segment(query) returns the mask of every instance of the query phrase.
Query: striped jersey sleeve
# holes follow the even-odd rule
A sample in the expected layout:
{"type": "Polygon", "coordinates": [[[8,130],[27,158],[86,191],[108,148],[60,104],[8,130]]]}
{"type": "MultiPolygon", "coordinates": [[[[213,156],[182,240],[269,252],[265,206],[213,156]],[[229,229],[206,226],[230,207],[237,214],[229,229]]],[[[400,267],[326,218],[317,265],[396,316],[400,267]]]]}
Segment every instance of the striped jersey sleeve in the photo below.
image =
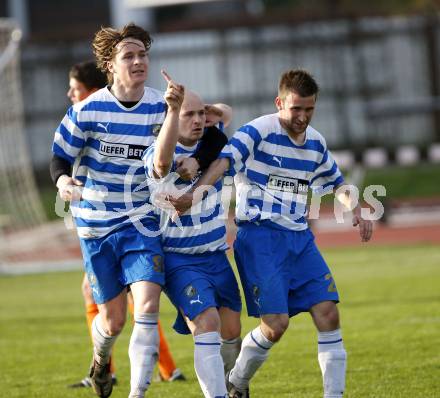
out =
{"type": "Polygon", "coordinates": [[[233,136],[220,154],[219,158],[228,158],[230,161],[230,168],[227,174],[233,176],[239,172],[244,172],[248,158],[254,154],[255,150],[261,142],[262,138],[260,133],[254,126],[250,125],[245,125],[239,128],[233,136]]]}
{"type": "Polygon", "coordinates": [[[52,150],[54,154],[65,159],[73,164],[75,160],[85,145],[86,141],[86,133],[82,130],[78,121],[78,110],[80,109],[80,105],[70,107],[57,129],[55,135],[52,150]]]}
{"type": "Polygon", "coordinates": [[[322,159],[320,163],[314,172],[315,175],[311,178],[310,184],[312,189],[315,194],[322,195],[331,192],[340,185],[343,184],[344,180],[343,176],[331,154],[331,152],[326,148],[323,154],[322,159]]]}

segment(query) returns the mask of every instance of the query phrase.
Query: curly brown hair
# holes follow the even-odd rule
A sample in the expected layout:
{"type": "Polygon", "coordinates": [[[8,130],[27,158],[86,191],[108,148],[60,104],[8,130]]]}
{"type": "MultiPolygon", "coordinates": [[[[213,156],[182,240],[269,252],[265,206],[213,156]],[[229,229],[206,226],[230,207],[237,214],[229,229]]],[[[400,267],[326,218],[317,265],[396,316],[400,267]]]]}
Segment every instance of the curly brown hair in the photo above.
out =
{"type": "Polygon", "coordinates": [[[306,97],[314,95],[318,96],[317,95],[319,91],[319,87],[313,76],[305,70],[301,69],[292,69],[294,70],[289,70],[283,73],[281,76],[278,89],[278,96],[284,100],[289,93],[293,91],[300,95],[302,97],[306,97]]]}
{"type": "Polygon", "coordinates": [[[108,62],[112,60],[116,54],[116,47],[118,43],[127,38],[133,38],[139,40],[144,44],[147,51],[150,49],[152,42],[149,32],[138,26],[133,23],[129,23],[119,30],[109,27],[102,27],[95,35],[92,45],[93,51],[96,58],[98,68],[102,71],[107,74],[108,82],[113,83],[113,77],[108,68],[108,62]]]}

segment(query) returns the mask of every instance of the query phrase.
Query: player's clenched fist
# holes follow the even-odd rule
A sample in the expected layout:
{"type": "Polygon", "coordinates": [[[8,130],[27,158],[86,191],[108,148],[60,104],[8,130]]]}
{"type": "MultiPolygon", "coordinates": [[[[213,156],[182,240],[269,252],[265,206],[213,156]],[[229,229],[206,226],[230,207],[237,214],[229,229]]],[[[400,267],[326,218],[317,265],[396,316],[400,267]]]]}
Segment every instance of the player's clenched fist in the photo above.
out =
{"type": "Polygon", "coordinates": [[[60,196],[64,201],[75,201],[81,199],[81,188],[83,184],[78,180],[67,175],[63,175],[58,178],[56,186],[57,186],[60,196]]]}
{"type": "Polygon", "coordinates": [[[167,82],[167,89],[164,95],[164,98],[168,106],[169,110],[180,110],[184,97],[184,86],[176,83],[171,78],[165,70],[161,70],[162,75],[167,82]]]}

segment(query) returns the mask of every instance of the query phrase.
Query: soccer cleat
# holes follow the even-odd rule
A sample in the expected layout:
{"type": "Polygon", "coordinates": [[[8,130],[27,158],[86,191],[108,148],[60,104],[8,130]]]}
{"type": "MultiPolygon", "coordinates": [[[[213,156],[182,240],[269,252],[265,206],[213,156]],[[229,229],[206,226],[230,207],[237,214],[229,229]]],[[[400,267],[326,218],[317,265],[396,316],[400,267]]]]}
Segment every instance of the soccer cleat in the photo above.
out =
{"type": "Polygon", "coordinates": [[[68,385],[68,388],[88,388],[92,387],[91,381],[89,377],[84,377],[80,382],[68,385]]]}
{"type": "MultiPolygon", "coordinates": [[[[68,388],[91,388],[92,386],[91,380],[88,376],[84,378],[79,382],[68,385],[68,388]]],[[[118,383],[116,376],[117,375],[112,374],[112,382],[113,386],[117,385],[118,383]]]]}
{"type": "Polygon", "coordinates": [[[226,381],[226,386],[229,398],[250,398],[249,388],[248,388],[244,390],[239,389],[232,384],[229,380],[229,373],[231,372],[228,372],[225,377],[226,381]]]}
{"type": "Polygon", "coordinates": [[[92,386],[96,394],[101,398],[106,398],[110,396],[112,392],[113,384],[113,378],[110,369],[110,364],[108,363],[104,365],[99,364],[94,358],[91,365],[89,374],[92,386]]]}
{"type": "Polygon", "coordinates": [[[156,382],[160,382],[164,381],[168,382],[181,381],[186,381],[186,378],[178,367],[172,373],[170,377],[166,379],[167,378],[164,378],[160,372],[154,377],[154,381],[156,382]]]}
{"type": "Polygon", "coordinates": [[[171,376],[167,381],[169,382],[180,381],[185,381],[186,379],[186,378],[183,374],[179,368],[176,368],[173,372],[171,376]]]}

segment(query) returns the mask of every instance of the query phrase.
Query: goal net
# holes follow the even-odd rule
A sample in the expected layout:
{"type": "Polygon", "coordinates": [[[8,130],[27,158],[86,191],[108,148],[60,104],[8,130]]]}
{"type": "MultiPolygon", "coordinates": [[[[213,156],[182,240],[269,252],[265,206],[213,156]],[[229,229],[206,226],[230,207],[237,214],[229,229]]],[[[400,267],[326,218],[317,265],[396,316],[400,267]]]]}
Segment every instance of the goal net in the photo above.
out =
{"type": "Polygon", "coordinates": [[[21,32],[11,20],[0,18],[0,274],[14,272],[34,272],[47,269],[56,259],[58,268],[61,259],[66,259],[66,254],[72,247],[78,257],[75,240],[68,247],[61,239],[70,242],[70,236],[64,235],[60,232],[62,225],[55,229],[53,224],[45,223],[46,219],[33,173],[33,169],[24,126],[24,117],[20,70],[20,46],[21,32]],[[58,252],[53,250],[58,248],[58,252]]]}
{"type": "Polygon", "coordinates": [[[39,225],[44,221],[45,216],[36,186],[24,128],[23,102],[22,98],[20,68],[20,54],[19,49],[21,36],[21,32],[10,19],[0,19],[0,233],[3,234],[39,225]]]}

